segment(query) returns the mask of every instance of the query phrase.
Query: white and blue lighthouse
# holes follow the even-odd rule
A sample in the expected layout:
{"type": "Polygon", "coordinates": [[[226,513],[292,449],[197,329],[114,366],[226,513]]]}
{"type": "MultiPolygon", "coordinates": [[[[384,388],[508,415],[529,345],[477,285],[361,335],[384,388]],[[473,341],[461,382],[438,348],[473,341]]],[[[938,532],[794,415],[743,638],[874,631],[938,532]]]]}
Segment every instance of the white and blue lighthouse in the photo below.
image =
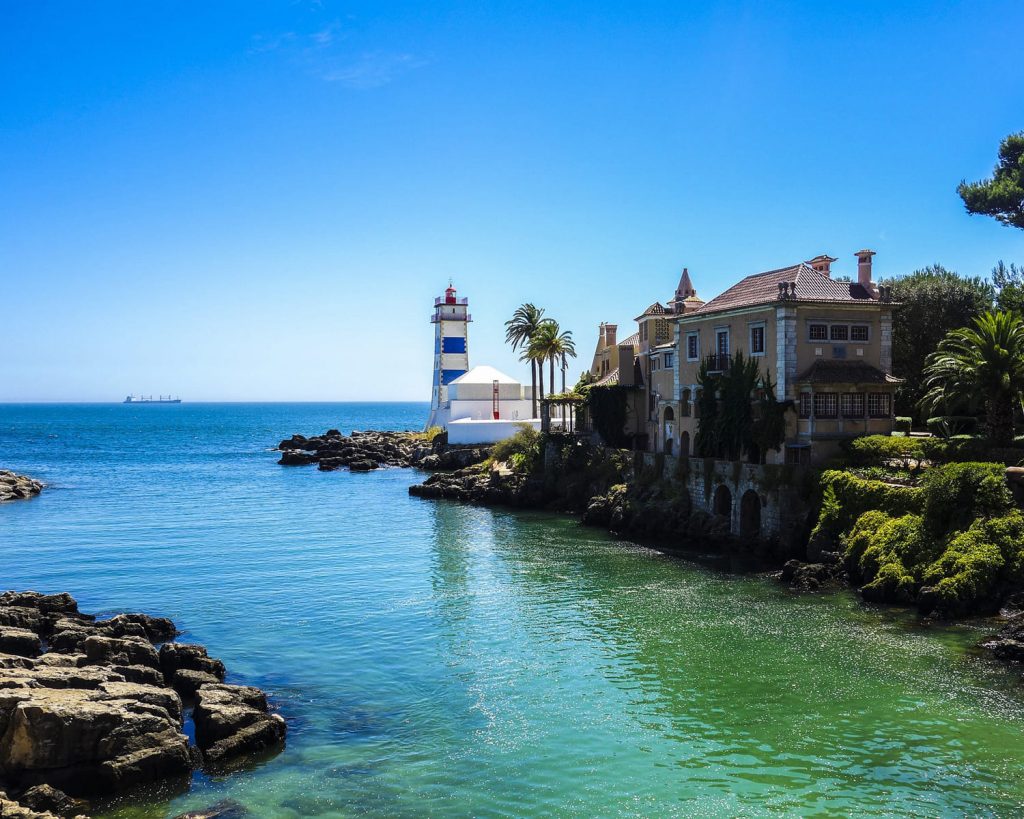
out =
{"type": "Polygon", "coordinates": [[[469,370],[468,323],[473,320],[468,312],[468,298],[457,298],[456,289],[450,283],[443,297],[435,298],[434,311],[431,320],[435,328],[435,341],[431,407],[427,427],[446,426],[449,419],[448,400],[448,385],[469,370]]]}

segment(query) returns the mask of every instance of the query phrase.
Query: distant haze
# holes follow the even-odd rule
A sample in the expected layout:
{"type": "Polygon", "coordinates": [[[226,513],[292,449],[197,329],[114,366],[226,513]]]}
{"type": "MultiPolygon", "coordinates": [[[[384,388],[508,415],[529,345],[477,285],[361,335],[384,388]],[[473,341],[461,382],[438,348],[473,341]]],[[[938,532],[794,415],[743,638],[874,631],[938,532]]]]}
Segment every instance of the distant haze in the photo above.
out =
{"type": "Polygon", "coordinates": [[[1024,234],[964,213],[955,185],[990,174],[1000,138],[1024,127],[1024,84],[1009,33],[1024,30],[1024,3],[1012,2],[433,4],[332,3],[271,3],[0,5],[0,285],[4,352],[0,360],[0,401],[119,401],[129,392],[180,394],[184,400],[428,400],[433,342],[428,315],[450,278],[471,304],[470,363],[487,363],[527,381],[529,372],[503,343],[503,322],[522,301],[535,301],[575,334],[580,355],[569,381],[588,365],[599,321],[618,322],[628,336],[632,319],[654,300],[668,300],[684,265],[700,295],[708,299],[743,275],[830,253],[838,274],[855,274],[854,251],[870,247],[879,274],[902,273],[937,262],[963,273],[986,275],[996,260],[1024,262],[1024,234]]]}

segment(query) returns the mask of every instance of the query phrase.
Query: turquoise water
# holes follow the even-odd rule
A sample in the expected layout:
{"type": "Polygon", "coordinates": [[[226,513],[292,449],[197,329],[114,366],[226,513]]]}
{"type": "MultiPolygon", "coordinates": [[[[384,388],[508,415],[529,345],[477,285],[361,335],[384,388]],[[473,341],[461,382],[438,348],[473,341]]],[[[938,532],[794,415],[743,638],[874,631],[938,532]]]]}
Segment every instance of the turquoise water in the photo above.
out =
{"type": "Polygon", "coordinates": [[[0,406],[0,465],[38,476],[52,485],[39,499],[0,506],[0,586],[73,592],[85,611],[145,610],[168,616],[227,663],[232,680],[266,687],[291,726],[287,748],[274,758],[226,777],[196,776],[188,793],[153,793],[109,807],[108,817],[165,817],[231,797],[257,817],[432,816],[523,816],[1020,815],[1024,812],[1024,698],[1018,678],[973,650],[983,627],[928,630],[900,611],[863,608],[851,595],[793,596],[771,580],[722,574],[614,539],[556,516],[489,510],[409,498],[406,487],[420,476],[404,469],[358,474],[278,467],[269,446],[294,432],[417,427],[426,415],[424,405],[187,405],[173,406],[0,406]]]}

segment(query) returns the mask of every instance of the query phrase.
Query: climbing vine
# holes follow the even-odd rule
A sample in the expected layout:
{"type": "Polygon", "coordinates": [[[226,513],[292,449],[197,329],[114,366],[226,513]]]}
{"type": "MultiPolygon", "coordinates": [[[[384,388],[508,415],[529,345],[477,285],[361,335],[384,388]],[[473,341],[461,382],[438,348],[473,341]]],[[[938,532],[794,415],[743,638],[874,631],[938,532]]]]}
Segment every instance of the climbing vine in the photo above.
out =
{"type": "Polygon", "coordinates": [[[702,361],[697,378],[699,389],[697,404],[699,417],[695,441],[695,453],[700,456],[740,461],[745,455],[754,462],[762,462],[766,453],[780,448],[785,441],[786,425],[785,414],[793,405],[792,401],[778,401],[769,374],[762,375],[757,361],[737,352],[723,372],[709,372],[708,359],[702,361]]]}
{"type": "Polygon", "coordinates": [[[613,447],[625,447],[629,445],[629,440],[625,432],[628,410],[627,402],[629,389],[625,387],[615,386],[591,386],[586,392],[587,408],[594,430],[597,431],[606,444],[613,447]]]}

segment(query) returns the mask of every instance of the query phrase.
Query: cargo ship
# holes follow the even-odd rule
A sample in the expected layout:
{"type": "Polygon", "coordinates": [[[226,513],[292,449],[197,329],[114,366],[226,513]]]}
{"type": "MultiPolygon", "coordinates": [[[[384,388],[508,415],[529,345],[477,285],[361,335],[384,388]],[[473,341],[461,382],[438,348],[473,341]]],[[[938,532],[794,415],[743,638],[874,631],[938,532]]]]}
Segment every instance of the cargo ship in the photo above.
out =
{"type": "Polygon", "coordinates": [[[127,404],[146,403],[177,404],[181,404],[181,399],[176,397],[159,395],[155,399],[151,394],[149,397],[129,395],[124,399],[123,403],[127,404]]]}

